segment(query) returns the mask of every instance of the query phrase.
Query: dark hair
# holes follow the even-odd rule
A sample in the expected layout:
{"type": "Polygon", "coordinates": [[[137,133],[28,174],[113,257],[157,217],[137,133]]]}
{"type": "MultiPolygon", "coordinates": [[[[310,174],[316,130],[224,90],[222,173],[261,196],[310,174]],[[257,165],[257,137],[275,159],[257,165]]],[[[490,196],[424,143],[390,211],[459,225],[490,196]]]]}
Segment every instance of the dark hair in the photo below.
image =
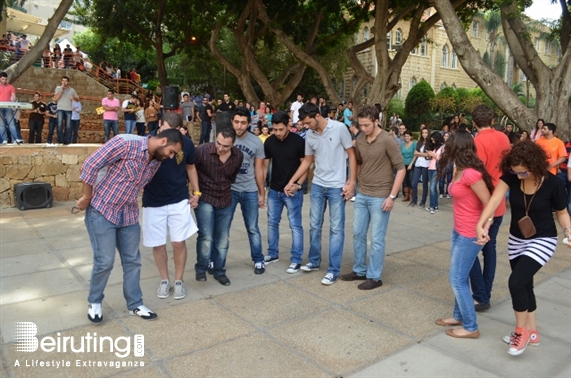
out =
{"type": "Polygon", "coordinates": [[[69,81],[69,77],[67,76],[62,76],[62,80],[65,79],[69,81]]]}
{"type": "Polygon", "coordinates": [[[242,106],[243,107],[236,107],[236,109],[234,111],[232,118],[233,121],[235,117],[236,116],[242,116],[247,117],[247,120],[249,124],[251,121],[251,115],[249,110],[242,106]]]}
{"type": "Polygon", "coordinates": [[[520,139],[522,135],[522,133],[520,132],[513,132],[515,133],[511,133],[510,144],[512,144],[512,145],[518,142],[520,139]]]}
{"type": "Polygon", "coordinates": [[[299,120],[303,121],[306,117],[315,118],[317,114],[320,114],[319,109],[317,105],[310,102],[301,106],[301,107],[298,112],[299,120]]]}
{"type": "Polygon", "coordinates": [[[477,127],[485,127],[492,126],[492,122],[494,118],[494,112],[489,106],[485,105],[479,105],[473,110],[472,115],[472,119],[474,123],[475,123],[477,127]]]}
{"type": "Polygon", "coordinates": [[[463,130],[467,131],[467,125],[464,123],[462,123],[458,125],[458,130],[463,130]]]}
{"type": "Polygon", "coordinates": [[[375,103],[374,105],[377,109],[379,112],[379,113],[382,112],[382,107],[380,103],[375,103]]]}
{"type": "Polygon", "coordinates": [[[224,127],[218,130],[216,135],[222,135],[223,138],[232,138],[232,141],[235,142],[236,138],[236,133],[234,129],[230,127],[224,127]]]}
{"type": "Polygon", "coordinates": [[[357,118],[366,118],[374,122],[379,120],[379,112],[376,107],[372,106],[368,105],[370,106],[365,106],[360,109],[357,115],[357,118]]]}
{"type": "Polygon", "coordinates": [[[8,76],[6,72],[1,72],[0,75],[0,77],[6,77],[7,79],[8,76]]]}
{"type": "Polygon", "coordinates": [[[433,150],[437,150],[444,144],[444,140],[443,136],[440,132],[436,131],[437,132],[433,132],[430,136],[431,139],[434,139],[434,142],[432,142],[432,146],[433,150]]]}
{"type": "Polygon", "coordinates": [[[411,131],[407,129],[407,130],[404,131],[403,135],[407,135],[411,136],[411,139],[413,135],[412,131],[411,131]]]}
{"type": "Polygon", "coordinates": [[[40,96],[41,97],[42,96],[40,92],[36,92],[33,94],[40,96]]]}
{"type": "Polygon", "coordinates": [[[530,140],[530,133],[526,130],[522,130],[521,133],[522,137],[524,132],[526,135],[525,141],[526,140],[530,140]]]}
{"type": "Polygon", "coordinates": [[[545,122],[544,119],[540,119],[542,118],[538,119],[536,122],[536,124],[535,129],[537,134],[537,131],[539,131],[539,121],[541,121],[545,126],[545,122]]]}
{"type": "Polygon", "coordinates": [[[183,142],[182,137],[182,135],[179,130],[175,129],[167,129],[162,131],[156,135],[156,138],[166,138],[167,140],[167,145],[179,144],[182,146],[183,142]]]}
{"type": "Polygon", "coordinates": [[[511,167],[520,165],[526,167],[534,176],[536,180],[536,184],[540,182],[542,178],[547,176],[548,172],[548,161],[547,154],[543,148],[530,140],[527,139],[513,145],[513,146],[509,151],[505,153],[500,164],[500,168],[504,173],[508,173],[511,169],[511,167]]]}
{"type": "Polygon", "coordinates": [[[115,91],[112,89],[108,89],[108,91],[106,92],[110,93],[115,94],[115,91]]]}
{"type": "Polygon", "coordinates": [[[175,129],[181,128],[183,124],[183,121],[181,115],[175,112],[170,111],[172,112],[164,112],[162,118],[162,124],[166,123],[168,124],[170,128],[175,129]]]}
{"type": "MultiPolygon", "coordinates": [[[[429,137],[425,138],[422,136],[422,132],[424,129],[421,130],[419,135],[419,139],[416,146],[416,150],[420,152],[422,146],[424,146],[430,142],[430,131],[428,128],[424,128],[428,131],[428,136],[429,137]]],[[[425,149],[426,151],[426,146],[425,149]]]]}
{"type": "Polygon", "coordinates": [[[272,124],[279,124],[277,123],[283,124],[287,126],[290,120],[290,117],[286,112],[282,111],[278,111],[274,113],[272,117],[272,124]]]}
{"type": "Polygon", "coordinates": [[[555,133],[557,127],[556,126],[554,123],[546,123],[545,122],[544,127],[546,127],[554,133],[555,133]]]}
{"type": "Polygon", "coordinates": [[[397,135],[399,134],[399,128],[395,126],[392,126],[390,129],[391,131],[397,135]]]}
{"type": "Polygon", "coordinates": [[[484,181],[490,193],[492,193],[494,188],[490,174],[487,172],[483,163],[478,157],[476,153],[476,148],[473,137],[468,131],[462,130],[458,130],[454,133],[453,133],[445,144],[444,152],[442,154],[438,163],[438,176],[443,177],[446,175],[448,166],[455,164],[457,168],[463,169],[470,168],[474,169],[481,173],[484,181]]]}

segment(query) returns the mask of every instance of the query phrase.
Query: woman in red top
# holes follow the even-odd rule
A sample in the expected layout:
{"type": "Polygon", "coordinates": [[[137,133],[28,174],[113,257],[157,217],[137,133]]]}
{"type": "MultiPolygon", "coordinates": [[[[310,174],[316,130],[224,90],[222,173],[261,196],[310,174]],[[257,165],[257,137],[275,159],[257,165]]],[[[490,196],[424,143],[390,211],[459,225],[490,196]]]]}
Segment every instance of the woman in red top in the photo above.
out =
{"type": "Polygon", "coordinates": [[[438,173],[440,177],[444,176],[449,165],[454,164],[455,168],[452,180],[449,188],[453,201],[454,226],[451,241],[451,260],[449,278],[455,297],[455,304],[452,318],[437,319],[436,324],[442,326],[454,326],[461,325],[462,328],[446,330],[446,335],[457,338],[478,338],[479,334],[475,309],[469,283],[469,274],[476,258],[484,243],[477,244],[476,226],[484,206],[489,200],[490,194],[493,190],[492,178],[487,172],[481,160],[477,158],[474,140],[469,132],[459,129],[451,135],[446,144],[439,162],[438,173]]]}

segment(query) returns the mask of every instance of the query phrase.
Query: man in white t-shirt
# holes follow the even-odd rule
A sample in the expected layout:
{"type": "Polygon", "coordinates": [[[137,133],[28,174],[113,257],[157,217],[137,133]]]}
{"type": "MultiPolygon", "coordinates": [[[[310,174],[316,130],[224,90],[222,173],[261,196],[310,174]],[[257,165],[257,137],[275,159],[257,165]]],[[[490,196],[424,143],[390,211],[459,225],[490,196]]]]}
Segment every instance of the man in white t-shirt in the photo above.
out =
{"type": "Polygon", "coordinates": [[[303,95],[299,94],[297,94],[297,99],[296,101],[292,103],[290,110],[290,116],[293,121],[294,125],[295,123],[296,125],[299,120],[299,109],[302,107],[303,103],[303,95]]]}

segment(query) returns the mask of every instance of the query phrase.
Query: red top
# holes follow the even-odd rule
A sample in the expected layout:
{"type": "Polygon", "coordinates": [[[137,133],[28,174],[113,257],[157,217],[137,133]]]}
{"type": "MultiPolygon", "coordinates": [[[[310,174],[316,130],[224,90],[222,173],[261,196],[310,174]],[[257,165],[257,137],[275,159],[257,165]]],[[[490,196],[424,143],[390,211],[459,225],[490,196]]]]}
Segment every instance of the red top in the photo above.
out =
{"type": "Polygon", "coordinates": [[[449,191],[453,199],[454,229],[461,235],[465,237],[472,238],[476,237],[476,225],[480,217],[483,210],[483,204],[470,186],[482,179],[482,174],[478,171],[471,168],[466,168],[459,180],[451,182],[449,187],[449,191]]]}
{"type": "Polygon", "coordinates": [[[15,94],[15,89],[11,84],[8,84],[4,85],[0,85],[0,102],[12,102],[12,94],[15,94]]]}
{"type": "MultiPolygon", "coordinates": [[[[475,142],[477,155],[484,164],[486,170],[491,176],[494,187],[496,187],[502,175],[500,168],[500,165],[504,151],[509,150],[511,147],[508,137],[503,133],[492,128],[488,128],[480,131],[475,138],[475,142]]],[[[494,217],[503,216],[506,210],[505,199],[503,199],[494,214],[494,217]]]]}

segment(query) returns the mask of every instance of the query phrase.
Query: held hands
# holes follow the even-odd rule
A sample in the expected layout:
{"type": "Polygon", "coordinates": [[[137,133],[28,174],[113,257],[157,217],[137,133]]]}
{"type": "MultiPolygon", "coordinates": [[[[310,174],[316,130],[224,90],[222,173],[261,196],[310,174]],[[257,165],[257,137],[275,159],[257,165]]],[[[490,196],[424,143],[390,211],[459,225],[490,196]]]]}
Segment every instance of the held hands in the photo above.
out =
{"type": "Polygon", "coordinates": [[[262,193],[261,195],[259,192],[258,197],[258,204],[260,209],[262,209],[266,207],[265,204],[265,195],[262,193]]]}
{"type": "Polygon", "coordinates": [[[191,195],[189,199],[189,203],[192,209],[195,209],[198,205],[198,201],[199,203],[200,196],[196,195],[191,195]]]}
{"type": "Polygon", "coordinates": [[[489,226],[480,227],[478,224],[476,228],[477,236],[477,241],[475,241],[475,244],[481,245],[485,245],[490,239],[489,235],[488,234],[488,230],[489,226]]]}
{"type": "Polygon", "coordinates": [[[285,192],[286,196],[294,196],[298,189],[298,185],[292,182],[289,182],[284,189],[284,194],[285,192]]]}
{"type": "Polygon", "coordinates": [[[345,186],[343,186],[341,196],[342,194],[343,199],[346,201],[350,200],[354,195],[355,184],[348,183],[347,182],[345,186]]]}

